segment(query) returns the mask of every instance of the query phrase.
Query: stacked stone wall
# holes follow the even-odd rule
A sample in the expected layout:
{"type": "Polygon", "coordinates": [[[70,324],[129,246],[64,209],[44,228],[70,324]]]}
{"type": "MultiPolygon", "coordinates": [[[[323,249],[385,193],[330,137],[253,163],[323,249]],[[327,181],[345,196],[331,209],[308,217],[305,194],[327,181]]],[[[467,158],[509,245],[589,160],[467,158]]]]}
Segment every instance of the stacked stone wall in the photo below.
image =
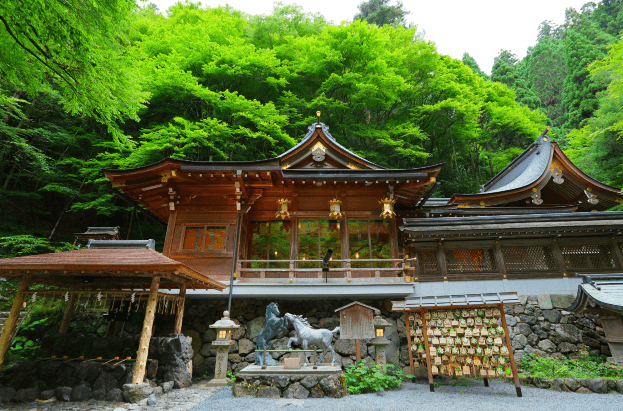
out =
{"type": "MultiPolygon", "coordinates": [[[[575,300],[573,295],[535,295],[531,296],[520,296],[521,304],[505,307],[505,313],[515,354],[518,358],[527,353],[537,353],[541,355],[574,358],[581,347],[588,349],[592,355],[611,355],[597,315],[577,315],[564,310],[575,300]]],[[[183,334],[192,337],[194,376],[213,376],[216,352],[211,343],[217,335],[209,326],[218,320],[226,308],[226,300],[188,300],[185,312],[183,334]]],[[[228,370],[236,372],[252,363],[257,336],[265,324],[265,309],[270,300],[233,300],[231,318],[242,326],[231,334],[234,342],[229,352],[228,370]]],[[[392,325],[386,329],[386,337],[392,342],[386,347],[387,363],[396,365],[409,372],[408,344],[403,313],[390,312],[391,300],[361,300],[361,302],[381,310],[381,316],[392,325]]],[[[335,310],[353,300],[307,301],[276,301],[282,317],[285,312],[306,316],[313,327],[331,329],[339,325],[339,318],[335,310]]],[[[346,367],[356,361],[354,340],[339,340],[339,334],[335,332],[333,342],[337,357],[337,364],[346,367]]],[[[289,337],[296,335],[291,327],[289,331],[278,334],[271,344],[271,349],[285,349],[289,337]]],[[[362,358],[373,363],[374,347],[368,340],[362,340],[362,358]]],[[[277,360],[286,355],[296,355],[272,353],[277,360]]]]}
{"type": "MultiPolygon", "coordinates": [[[[121,360],[126,356],[108,362],[100,361],[88,361],[98,357],[115,358],[106,354],[120,355],[115,350],[120,350],[135,359],[139,341],[138,337],[73,337],[69,335],[46,337],[39,356],[44,360],[31,360],[18,363],[6,370],[5,379],[8,383],[0,388],[0,403],[17,402],[31,402],[37,399],[48,400],[54,397],[59,401],[85,401],[91,399],[112,401],[116,402],[126,400],[124,393],[124,385],[131,385],[135,363],[121,360]],[[56,355],[58,359],[52,359],[50,355],[56,355]],[[84,356],[84,360],[78,360],[78,356],[84,356]]],[[[146,369],[146,380],[152,387],[155,394],[174,388],[190,387],[191,383],[191,375],[187,366],[193,356],[190,338],[178,335],[173,337],[155,337],[151,339],[149,359],[146,369]]]]}

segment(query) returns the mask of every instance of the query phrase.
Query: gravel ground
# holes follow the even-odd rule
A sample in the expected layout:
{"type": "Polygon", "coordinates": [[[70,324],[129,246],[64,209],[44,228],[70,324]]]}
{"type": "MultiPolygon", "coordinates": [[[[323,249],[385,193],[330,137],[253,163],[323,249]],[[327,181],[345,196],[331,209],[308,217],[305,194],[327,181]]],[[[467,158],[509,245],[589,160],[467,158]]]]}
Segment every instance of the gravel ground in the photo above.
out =
{"type": "Polygon", "coordinates": [[[250,398],[235,398],[229,387],[225,388],[194,407],[191,411],[248,411],[285,409],[294,411],[298,409],[331,411],[352,410],[398,410],[402,411],[420,409],[438,411],[450,410],[454,411],[479,410],[506,410],[539,411],[543,410],[588,411],[592,410],[607,411],[623,411],[623,397],[619,394],[588,394],[564,393],[529,387],[522,387],[523,398],[516,398],[514,385],[492,380],[489,387],[484,387],[482,381],[471,381],[472,386],[458,385],[441,385],[435,388],[435,392],[431,394],[428,384],[419,384],[407,383],[400,389],[375,394],[353,395],[340,399],[327,398],[298,400],[294,399],[281,399],[277,400],[250,398]]]}

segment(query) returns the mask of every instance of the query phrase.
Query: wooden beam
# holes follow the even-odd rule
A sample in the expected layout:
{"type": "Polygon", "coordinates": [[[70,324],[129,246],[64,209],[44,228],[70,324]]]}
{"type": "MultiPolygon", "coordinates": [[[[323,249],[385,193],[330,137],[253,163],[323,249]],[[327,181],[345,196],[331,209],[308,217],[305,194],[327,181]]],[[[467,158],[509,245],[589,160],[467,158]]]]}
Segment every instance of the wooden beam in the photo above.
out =
{"type": "Polygon", "coordinates": [[[413,375],[415,375],[414,359],[413,358],[411,337],[410,331],[411,329],[411,324],[409,319],[409,315],[407,311],[404,311],[406,328],[406,332],[408,344],[409,361],[411,373],[413,375]]]}
{"type": "Polygon", "coordinates": [[[509,354],[509,361],[510,363],[517,394],[518,397],[522,397],[522,394],[516,366],[511,342],[507,325],[505,317],[504,308],[504,304],[499,304],[498,308],[501,314],[501,320],[505,335],[505,341],[509,354]]]}
{"type": "Polygon", "coordinates": [[[0,371],[2,370],[2,366],[4,362],[5,356],[12,342],[21,309],[24,302],[25,294],[31,284],[32,278],[32,274],[26,274],[22,279],[13,303],[9,316],[4,324],[0,338],[0,371]]]}
{"type": "Polygon", "coordinates": [[[136,364],[133,375],[132,384],[138,384],[142,383],[145,376],[146,367],[150,341],[152,334],[152,330],[156,309],[158,292],[160,281],[160,277],[154,276],[151,284],[149,298],[147,304],[145,317],[142,329],[138,352],[137,353],[136,364]]]}
{"type": "Polygon", "coordinates": [[[183,285],[180,288],[180,292],[179,296],[184,298],[177,310],[175,324],[173,333],[176,334],[181,334],[182,332],[182,325],[184,312],[184,308],[186,291],[186,287],[187,286],[183,285]]]}
{"type": "Polygon", "coordinates": [[[422,307],[420,310],[421,315],[423,332],[423,336],[425,347],[425,355],[427,367],[429,383],[430,391],[434,393],[434,387],[432,371],[432,365],[429,345],[427,333],[427,328],[428,324],[425,318],[425,311],[422,307]]]}
{"type": "Polygon", "coordinates": [[[69,301],[64,313],[61,324],[59,328],[58,334],[62,335],[67,333],[69,329],[71,322],[72,317],[75,311],[76,294],[72,293],[69,298],[69,301]]]}
{"type": "Polygon", "coordinates": [[[163,251],[163,256],[169,256],[171,253],[173,241],[174,233],[176,227],[177,211],[174,211],[169,214],[169,218],[168,222],[167,229],[163,251]]]}

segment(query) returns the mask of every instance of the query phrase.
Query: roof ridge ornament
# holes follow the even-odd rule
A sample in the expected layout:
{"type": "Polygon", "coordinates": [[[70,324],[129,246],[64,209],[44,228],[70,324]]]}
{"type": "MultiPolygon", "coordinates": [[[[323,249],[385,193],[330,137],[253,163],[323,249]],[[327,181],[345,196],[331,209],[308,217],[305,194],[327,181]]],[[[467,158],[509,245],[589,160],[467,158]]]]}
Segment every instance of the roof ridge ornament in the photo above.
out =
{"type": "Polygon", "coordinates": [[[541,149],[544,142],[547,142],[547,138],[549,137],[547,134],[551,127],[547,126],[546,127],[542,134],[537,138],[536,142],[537,146],[537,150],[536,154],[538,155],[541,153],[541,149]]]}

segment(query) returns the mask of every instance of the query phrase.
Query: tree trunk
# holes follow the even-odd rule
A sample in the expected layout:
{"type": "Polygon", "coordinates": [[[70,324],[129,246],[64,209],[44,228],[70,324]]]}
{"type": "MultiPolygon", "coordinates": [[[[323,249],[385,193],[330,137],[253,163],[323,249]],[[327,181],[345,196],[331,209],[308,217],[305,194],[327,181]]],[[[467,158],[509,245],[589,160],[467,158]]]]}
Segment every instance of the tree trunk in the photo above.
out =
{"type": "Polygon", "coordinates": [[[9,182],[13,175],[17,167],[18,162],[16,158],[13,163],[13,165],[3,185],[3,189],[6,190],[8,186],[9,182]]]}

